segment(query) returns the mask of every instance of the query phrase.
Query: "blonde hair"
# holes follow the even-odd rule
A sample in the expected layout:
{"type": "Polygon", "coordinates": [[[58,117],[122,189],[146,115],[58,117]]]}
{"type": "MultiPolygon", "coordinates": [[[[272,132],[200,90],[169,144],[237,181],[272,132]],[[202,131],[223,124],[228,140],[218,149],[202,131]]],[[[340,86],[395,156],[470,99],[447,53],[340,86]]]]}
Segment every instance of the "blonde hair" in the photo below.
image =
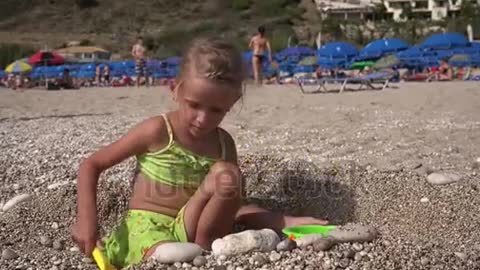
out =
{"type": "Polygon", "coordinates": [[[192,41],[183,55],[178,80],[180,84],[187,76],[194,75],[224,83],[231,85],[237,90],[240,96],[243,92],[243,83],[246,77],[246,70],[244,61],[240,52],[230,43],[220,38],[198,38],[192,41]]]}

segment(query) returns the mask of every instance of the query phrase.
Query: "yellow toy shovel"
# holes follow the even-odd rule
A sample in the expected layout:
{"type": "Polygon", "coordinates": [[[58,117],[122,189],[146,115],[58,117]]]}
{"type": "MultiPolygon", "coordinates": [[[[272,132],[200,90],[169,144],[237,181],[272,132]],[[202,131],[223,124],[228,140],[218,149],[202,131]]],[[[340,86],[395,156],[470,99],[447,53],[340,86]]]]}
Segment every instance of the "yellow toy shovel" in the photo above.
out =
{"type": "Polygon", "coordinates": [[[116,270],[106,259],[103,254],[101,250],[98,247],[94,249],[92,254],[94,259],[97,264],[98,268],[101,270],[116,270]]]}

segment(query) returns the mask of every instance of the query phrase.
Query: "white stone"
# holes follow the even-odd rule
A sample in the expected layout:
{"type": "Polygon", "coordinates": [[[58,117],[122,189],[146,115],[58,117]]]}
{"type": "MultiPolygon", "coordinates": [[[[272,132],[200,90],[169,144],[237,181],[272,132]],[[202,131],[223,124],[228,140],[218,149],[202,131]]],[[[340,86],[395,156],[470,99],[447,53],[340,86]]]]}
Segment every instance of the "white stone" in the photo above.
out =
{"type": "Polygon", "coordinates": [[[30,198],[30,195],[28,194],[22,194],[14,197],[8,201],[3,205],[2,210],[3,211],[5,212],[9,210],[19,203],[25,201],[30,198]]]}
{"type": "Polygon", "coordinates": [[[164,243],[166,244],[159,245],[152,254],[151,258],[156,260],[161,263],[189,262],[193,261],[194,258],[202,254],[203,250],[199,245],[192,243],[164,243]]]}
{"type": "Polygon", "coordinates": [[[333,230],[329,233],[329,237],[333,238],[335,242],[339,243],[350,242],[368,242],[374,240],[377,236],[377,231],[374,227],[368,226],[350,224],[345,226],[342,228],[338,228],[333,230]]]}
{"type": "Polygon", "coordinates": [[[61,181],[63,182],[59,182],[52,184],[51,183],[48,187],[47,185],[47,189],[51,190],[66,185],[70,183],[69,181],[61,181]]]}
{"type": "Polygon", "coordinates": [[[461,180],[461,176],[451,173],[442,174],[438,173],[431,173],[431,174],[427,176],[427,181],[432,184],[435,185],[443,185],[453,183],[461,180]]]}
{"type": "Polygon", "coordinates": [[[261,230],[248,230],[241,232],[233,234],[228,235],[220,239],[216,239],[212,244],[212,251],[215,256],[226,255],[226,256],[237,255],[253,251],[269,252],[275,249],[277,244],[280,242],[280,239],[276,232],[270,229],[263,229],[261,230]]]}
{"type": "Polygon", "coordinates": [[[424,198],[421,198],[420,202],[423,203],[428,203],[429,201],[430,200],[426,197],[422,197],[424,198]]]}
{"type": "Polygon", "coordinates": [[[322,239],[326,237],[320,234],[311,234],[297,239],[294,241],[297,243],[297,247],[301,248],[310,245],[322,239]]]}

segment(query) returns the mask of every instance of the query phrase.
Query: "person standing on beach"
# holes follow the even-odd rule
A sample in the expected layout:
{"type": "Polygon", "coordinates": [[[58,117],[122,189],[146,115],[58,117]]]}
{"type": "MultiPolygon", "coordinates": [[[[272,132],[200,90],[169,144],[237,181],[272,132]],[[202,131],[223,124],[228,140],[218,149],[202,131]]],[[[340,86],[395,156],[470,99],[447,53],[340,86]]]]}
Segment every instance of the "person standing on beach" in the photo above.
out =
{"type": "Polygon", "coordinates": [[[136,43],[133,47],[131,53],[135,61],[135,69],[137,77],[136,80],[136,86],[139,87],[140,85],[140,81],[141,77],[145,77],[145,85],[148,86],[148,79],[146,65],[146,50],[144,46],[143,45],[143,41],[142,37],[138,37],[136,43]]]}
{"type": "Polygon", "coordinates": [[[265,28],[262,26],[260,26],[256,35],[251,38],[249,46],[252,50],[253,54],[252,57],[252,61],[253,73],[255,81],[258,85],[262,85],[262,79],[263,75],[262,74],[263,62],[265,59],[265,50],[269,51],[268,52],[269,61],[272,62],[271,48],[269,40],[265,36],[265,28]]]}

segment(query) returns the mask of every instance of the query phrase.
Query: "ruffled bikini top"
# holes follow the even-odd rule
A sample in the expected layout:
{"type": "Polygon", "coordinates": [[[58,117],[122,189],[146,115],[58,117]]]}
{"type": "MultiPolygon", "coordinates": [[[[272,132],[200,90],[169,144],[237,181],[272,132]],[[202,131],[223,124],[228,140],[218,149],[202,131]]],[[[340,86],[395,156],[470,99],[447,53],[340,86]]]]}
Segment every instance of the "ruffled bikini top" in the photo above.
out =
{"type": "MultiPolygon", "coordinates": [[[[146,153],[136,156],[140,173],[141,172],[153,181],[157,181],[172,186],[180,186],[188,188],[198,188],[214,163],[219,160],[196,154],[175,142],[172,128],[166,115],[162,115],[164,119],[168,131],[169,141],[168,145],[161,150],[151,153],[146,153]]],[[[217,128],[221,147],[221,159],[225,161],[225,145],[223,133],[217,128]]]]}

